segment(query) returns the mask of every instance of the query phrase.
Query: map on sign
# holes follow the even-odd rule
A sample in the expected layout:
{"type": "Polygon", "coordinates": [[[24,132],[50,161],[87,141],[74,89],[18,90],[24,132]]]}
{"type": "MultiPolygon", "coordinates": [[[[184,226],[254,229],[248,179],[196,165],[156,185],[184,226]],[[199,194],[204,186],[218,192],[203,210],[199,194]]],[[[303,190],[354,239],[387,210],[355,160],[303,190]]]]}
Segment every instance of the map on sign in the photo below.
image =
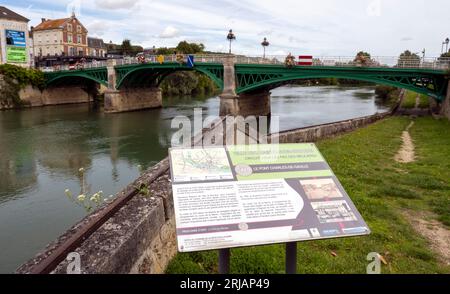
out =
{"type": "Polygon", "coordinates": [[[174,175],[174,181],[179,182],[207,181],[233,179],[233,175],[230,168],[227,154],[223,148],[211,148],[209,149],[183,149],[173,150],[170,154],[171,158],[172,170],[174,175]]]}
{"type": "Polygon", "coordinates": [[[179,252],[187,252],[298,241],[367,235],[371,232],[348,195],[314,144],[282,144],[278,145],[259,145],[216,147],[198,149],[169,149],[178,248],[179,252]]]}

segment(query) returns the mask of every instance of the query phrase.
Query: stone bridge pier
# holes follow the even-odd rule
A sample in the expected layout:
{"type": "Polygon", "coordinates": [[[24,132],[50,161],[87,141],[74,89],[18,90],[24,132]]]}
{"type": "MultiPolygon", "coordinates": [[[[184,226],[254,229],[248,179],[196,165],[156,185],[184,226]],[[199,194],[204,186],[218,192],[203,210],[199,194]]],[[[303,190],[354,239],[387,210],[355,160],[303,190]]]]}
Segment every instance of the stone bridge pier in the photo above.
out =
{"type": "Polygon", "coordinates": [[[229,55],[224,61],[224,86],[223,91],[220,96],[220,116],[241,116],[245,117],[253,115],[254,116],[267,116],[271,114],[270,92],[266,90],[262,90],[257,92],[245,93],[238,95],[236,93],[236,79],[235,66],[236,60],[235,56],[229,55]]]}
{"type": "Polygon", "coordinates": [[[160,89],[156,87],[130,88],[116,89],[117,78],[115,69],[116,61],[114,60],[108,60],[107,68],[108,76],[108,88],[105,92],[104,103],[104,109],[106,113],[115,113],[131,111],[145,109],[158,108],[162,107],[162,94],[160,89]]]}

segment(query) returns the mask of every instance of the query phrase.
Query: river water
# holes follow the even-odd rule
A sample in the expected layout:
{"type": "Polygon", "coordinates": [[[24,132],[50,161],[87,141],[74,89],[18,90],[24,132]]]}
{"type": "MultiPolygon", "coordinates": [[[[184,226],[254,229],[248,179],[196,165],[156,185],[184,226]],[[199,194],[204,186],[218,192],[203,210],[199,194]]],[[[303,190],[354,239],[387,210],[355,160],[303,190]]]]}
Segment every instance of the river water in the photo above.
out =
{"type": "MultiPolygon", "coordinates": [[[[12,272],[22,263],[32,257],[48,243],[57,237],[86,215],[86,210],[69,200],[64,191],[69,188],[75,195],[80,192],[81,181],[78,170],[83,166],[86,177],[86,187],[93,192],[101,190],[107,195],[114,194],[138,177],[141,167],[150,167],[165,157],[173,131],[170,127],[172,118],[179,115],[193,117],[193,107],[201,107],[206,115],[217,115],[219,110],[219,97],[207,98],[163,98],[164,107],[160,109],[108,115],[89,105],[54,106],[16,111],[0,111],[0,273],[12,272]]],[[[272,91],[272,115],[280,116],[280,129],[285,130],[369,115],[388,109],[376,102],[373,88],[349,88],[331,86],[327,87],[282,87],[272,91]]]]}

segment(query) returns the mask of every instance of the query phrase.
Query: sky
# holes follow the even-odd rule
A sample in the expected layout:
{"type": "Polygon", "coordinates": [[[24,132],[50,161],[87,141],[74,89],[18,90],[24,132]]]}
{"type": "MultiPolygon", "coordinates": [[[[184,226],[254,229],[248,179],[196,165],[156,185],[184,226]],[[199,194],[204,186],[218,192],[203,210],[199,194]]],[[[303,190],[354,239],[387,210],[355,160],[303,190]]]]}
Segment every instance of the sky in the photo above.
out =
{"type": "Polygon", "coordinates": [[[446,37],[450,37],[450,0],[283,0],[77,0],[37,0],[33,1],[13,0],[1,0],[0,4],[30,19],[30,26],[37,26],[43,17],[52,19],[69,17],[74,9],[77,17],[87,27],[90,36],[103,38],[105,42],[121,43],[124,38],[130,39],[132,43],[148,47],[173,47],[183,40],[203,43],[209,51],[228,52],[228,46],[226,38],[229,28],[234,30],[237,40],[232,44],[234,53],[253,55],[261,55],[263,50],[261,44],[265,36],[271,44],[267,49],[267,55],[304,54],[319,56],[353,56],[359,51],[364,50],[375,56],[397,56],[406,49],[419,53],[425,48],[427,57],[437,56],[441,53],[442,43],[446,37]]]}

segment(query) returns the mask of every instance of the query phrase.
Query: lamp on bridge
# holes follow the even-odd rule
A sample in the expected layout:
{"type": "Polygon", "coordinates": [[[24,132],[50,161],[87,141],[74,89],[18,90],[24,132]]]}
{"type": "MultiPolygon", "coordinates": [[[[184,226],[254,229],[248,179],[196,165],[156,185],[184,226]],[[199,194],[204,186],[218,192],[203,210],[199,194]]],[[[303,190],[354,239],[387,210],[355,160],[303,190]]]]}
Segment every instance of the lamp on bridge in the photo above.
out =
{"type": "Polygon", "coordinates": [[[229,42],[229,54],[231,54],[231,45],[232,41],[236,40],[236,37],[232,30],[233,29],[230,29],[228,35],[227,34],[227,39],[229,42]]]}
{"type": "Polygon", "coordinates": [[[446,38],[442,44],[441,53],[445,53],[449,52],[448,51],[448,46],[450,42],[450,39],[448,38],[446,38]],[[444,51],[444,45],[446,45],[446,49],[445,52],[444,51]]]}
{"type": "Polygon", "coordinates": [[[260,44],[262,45],[264,50],[263,57],[265,60],[266,50],[266,46],[267,48],[270,44],[267,39],[268,38],[264,37],[263,42],[260,44]]]}

